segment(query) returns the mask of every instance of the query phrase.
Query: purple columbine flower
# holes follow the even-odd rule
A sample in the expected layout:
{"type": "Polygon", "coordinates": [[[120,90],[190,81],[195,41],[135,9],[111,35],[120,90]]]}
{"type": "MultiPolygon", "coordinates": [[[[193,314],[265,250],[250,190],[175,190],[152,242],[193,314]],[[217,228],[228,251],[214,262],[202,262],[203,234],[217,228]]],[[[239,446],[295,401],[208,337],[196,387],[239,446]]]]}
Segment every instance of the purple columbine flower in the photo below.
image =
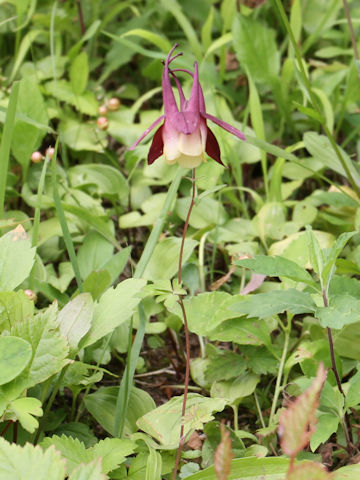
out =
{"type": "Polygon", "coordinates": [[[128,150],[133,150],[159,123],[164,122],[155,133],[148,155],[148,164],[152,164],[163,153],[168,164],[178,163],[185,168],[196,168],[205,158],[204,151],[218,163],[222,164],[219,145],[215,136],[208,126],[206,120],[210,120],[240,139],[245,140],[244,134],[239,130],[218,118],[206,113],[203,92],[199,82],[198,63],[194,63],[194,73],[185,69],[170,69],[169,64],[181,54],[172,55],[178,45],[176,43],[170,51],[164,64],[162,79],[164,114],[157,119],[128,150]],[[189,100],[186,99],[179,81],[174,72],[178,71],[184,71],[193,77],[193,85],[189,100]],[[174,96],[171,84],[170,75],[174,78],[179,93],[180,103],[180,111],[174,96]]]}

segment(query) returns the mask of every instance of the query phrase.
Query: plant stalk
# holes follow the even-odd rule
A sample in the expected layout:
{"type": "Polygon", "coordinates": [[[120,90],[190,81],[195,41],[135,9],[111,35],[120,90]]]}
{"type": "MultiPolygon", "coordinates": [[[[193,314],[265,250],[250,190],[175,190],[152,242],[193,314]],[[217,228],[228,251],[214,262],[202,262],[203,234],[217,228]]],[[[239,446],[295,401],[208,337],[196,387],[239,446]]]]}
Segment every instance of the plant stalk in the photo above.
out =
{"type": "MultiPolygon", "coordinates": [[[[182,409],[182,422],[180,432],[180,437],[173,474],[172,480],[175,480],[179,466],[181,454],[185,441],[183,420],[185,416],[190,374],[190,338],[189,333],[186,313],[183,301],[183,296],[179,294],[179,298],[178,302],[182,311],[184,322],[185,341],[186,359],[186,364],[184,385],[184,389],[182,409]]],[[[192,196],[184,226],[179,256],[178,275],[178,283],[181,287],[182,279],[182,265],[183,253],[186,235],[192,210],[195,203],[196,190],[195,179],[195,168],[192,169],[192,196]]]]}

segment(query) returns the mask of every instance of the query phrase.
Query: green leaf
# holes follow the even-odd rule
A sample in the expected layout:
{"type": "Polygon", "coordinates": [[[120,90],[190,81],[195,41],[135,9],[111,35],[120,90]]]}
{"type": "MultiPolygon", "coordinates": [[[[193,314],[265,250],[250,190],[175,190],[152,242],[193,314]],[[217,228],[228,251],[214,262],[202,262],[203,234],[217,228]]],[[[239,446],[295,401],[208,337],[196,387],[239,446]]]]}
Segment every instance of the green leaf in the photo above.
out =
{"type": "Polygon", "coordinates": [[[30,118],[34,121],[43,126],[42,129],[17,117],[15,124],[12,141],[12,151],[16,159],[22,166],[25,173],[24,177],[26,178],[26,173],[29,165],[32,152],[37,149],[46,133],[48,121],[48,116],[45,104],[36,76],[27,76],[21,80],[17,108],[17,112],[30,118]]]}
{"type": "Polygon", "coordinates": [[[131,278],[119,283],[116,288],[111,288],[104,293],[96,304],[92,323],[90,329],[81,342],[81,348],[91,345],[112,331],[127,320],[134,312],[141,299],[140,293],[146,282],[142,279],[137,279],[131,278]]]}
{"type": "Polygon", "coordinates": [[[16,418],[20,423],[23,428],[30,433],[34,433],[35,429],[39,426],[38,422],[33,416],[42,416],[43,412],[40,400],[30,397],[24,397],[12,401],[7,409],[5,416],[6,418],[10,413],[10,419],[13,413],[16,418]]]}
{"type": "MultiPolygon", "coordinates": [[[[324,167],[332,170],[346,177],[347,176],[328,138],[315,132],[307,132],[304,136],[304,145],[314,158],[322,163],[324,167]]],[[[347,154],[342,148],[338,146],[342,156],[347,166],[357,185],[360,185],[360,174],[347,154]]]]}
{"type": "Polygon", "coordinates": [[[94,309],[92,298],[89,293],[84,293],[79,295],[69,302],[60,312],[58,316],[59,327],[61,335],[67,339],[70,349],[76,352],[80,341],[89,330],[91,326],[94,309]]]}
{"type": "Polygon", "coordinates": [[[208,383],[210,384],[216,381],[223,380],[228,380],[238,376],[245,371],[247,364],[245,358],[238,354],[234,352],[230,351],[224,351],[222,352],[216,352],[218,353],[209,357],[209,362],[205,371],[205,377],[208,383]]]}
{"type": "Polygon", "coordinates": [[[12,335],[20,337],[27,341],[32,346],[32,356],[27,366],[17,378],[11,382],[0,387],[0,398],[2,394],[11,401],[19,396],[24,390],[44,381],[61,370],[68,362],[66,359],[68,352],[68,346],[66,341],[59,333],[57,322],[57,306],[54,304],[47,309],[39,313],[34,317],[28,320],[12,325],[10,333],[12,335]]]}
{"type": "MultiPolygon", "coordinates": [[[[227,480],[258,480],[263,477],[267,480],[284,480],[287,471],[289,467],[289,459],[280,457],[276,457],[260,458],[253,457],[249,458],[242,458],[233,460],[231,464],[231,473],[227,480]]],[[[214,480],[216,476],[213,466],[186,478],[188,480],[214,480]]]]}
{"type": "Polygon", "coordinates": [[[308,313],[315,312],[316,306],[310,295],[310,294],[293,289],[286,290],[275,290],[270,292],[257,294],[245,297],[243,301],[234,305],[231,307],[234,311],[251,316],[262,318],[266,318],[272,315],[282,313],[288,311],[294,314],[308,313]]]}
{"type": "Polygon", "coordinates": [[[326,413],[320,412],[318,418],[318,422],[316,426],[316,429],[311,438],[310,443],[311,450],[314,452],[319,446],[327,441],[333,433],[336,433],[340,422],[340,418],[332,413],[326,413]]]}
{"type": "MultiPolygon", "coordinates": [[[[147,265],[142,276],[146,279],[153,281],[173,278],[178,271],[179,253],[181,241],[181,238],[173,237],[168,237],[157,244],[147,265]]],[[[183,265],[187,261],[198,242],[190,238],[185,240],[183,259],[183,265]]]]}
{"type": "Polygon", "coordinates": [[[309,388],[294,401],[287,409],[282,411],[279,422],[279,432],[281,440],[281,447],[283,452],[288,455],[295,457],[309,442],[314,429],[315,417],[315,412],[319,404],[320,394],[324,384],[327,374],[322,363],[320,364],[316,377],[309,388]]]}
{"type": "Polygon", "coordinates": [[[358,464],[353,464],[355,465],[350,465],[343,467],[340,468],[333,473],[333,480],[356,480],[359,478],[360,472],[360,465],[358,464]]]}
{"type": "Polygon", "coordinates": [[[54,435],[55,436],[45,438],[41,443],[41,447],[46,450],[53,444],[57,451],[61,452],[62,457],[66,459],[66,473],[72,473],[76,467],[83,463],[89,463],[94,460],[101,459],[101,469],[104,474],[116,468],[125,461],[126,456],[130,455],[135,452],[136,444],[130,440],[124,439],[106,438],[105,440],[101,440],[92,447],[86,449],[84,444],[75,438],[63,435],[61,437],[54,435]]]}
{"type": "Polygon", "coordinates": [[[344,232],[337,238],[334,244],[329,251],[325,252],[324,259],[324,265],[321,273],[322,281],[323,285],[329,285],[335,265],[335,263],[338,257],[347,243],[357,232],[344,232]]]}
{"type": "Polygon", "coordinates": [[[59,125],[59,130],[62,140],[72,149],[78,151],[84,150],[98,152],[102,153],[107,146],[106,134],[102,130],[97,131],[95,125],[87,123],[81,123],[78,121],[71,118],[62,119],[59,125]]]}
{"type": "Polygon", "coordinates": [[[330,297],[329,303],[329,307],[319,307],[316,309],[315,316],[319,319],[321,326],[325,328],[327,327],[335,329],[342,329],[345,325],[349,325],[360,321],[360,299],[355,298],[345,293],[330,297]]]}
{"type": "MultiPolygon", "coordinates": [[[[193,228],[200,229],[205,228],[211,225],[222,225],[228,218],[225,210],[221,203],[210,197],[205,197],[198,203],[196,203],[192,211],[189,223],[193,228]]],[[[189,196],[178,200],[177,199],[175,210],[177,215],[184,221],[185,221],[191,200],[189,196]]]]}
{"type": "Polygon", "coordinates": [[[69,74],[70,76],[70,80],[73,91],[76,95],[81,95],[85,90],[88,82],[89,70],[88,56],[84,51],[77,55],[74,59],[71,65],[69,74]]]}
{"type": "Polygon", "coordinates": [[[240,403],[243,398],[248,396],[252,394],[255,390],[258,383],[260,379],[260,376],[254,374],[248,373],[244,373],[233,380],[229,381],[224,381],[216,382],[212,385],[210,393],[212,397],[221,398],[225,399],[227,404],[236,406],[240,403]]]}
{"type": "Polygon", "coordinates": [[[126,203],[129,193],[129,187],[127,182],[121,171],[109,165],[95,164],[83,164],[81,165],[76,165],[68,170],[69,181],[73,187],[85,189],[92,195],[95,193],[99,196],[107,198],[117,197],[122,203],[126,203]]]}
{"type": "Polygon", "coordinates": [[[29,275],[34,263],[35,249],[31,247],[31,242],[22,226],[20,225],[0,238],[0,291],[11,291],[20,285],[29,275]]]}
{"type": "Polygon", "coordinates": [[[23,447],[19,446],[14,443],[10,444],[4,439],[0,437],[0,480],[8,480],[12,479],[21,480],[64,480],[65,476],[65,461],[61,459],[60,453],[56,451],[53,447],[44,452],[39,446],[35,447],[28,443],[23,447]]]}
{"type": "Polygon", "coordinates": [[[25,340],[21,338],[10,336],[2,336],[0,339],[0,385],[2,385],[9,382],[18,376],[28,364],[32,355],[32,349],[30,344],[25,340]]]}
{"type": "Polygon", "coordinates": [[[284,277],[289,278],[297,282],[302,282],[310,285],[314,285],[314,282],[310,274],[296,263],[286,258],[279,256],[272,257],[268,256],[259,255],[254,258],[235,261],[234,264],[240,266],[251,269],[253,272],[273,277],[284,277]]]}
{"type": "MultiPolygon", "coordinates": [[[[139,428],[151,436],[161,444],[163,448],[172,449],[177,447],[179,441],[182,413],[183,396],[172,397],[168,402],[153,410],[138,419],[137,424],[139,428]]],[[[220,411],[224,409],[226,403],[224,399],[210,399],[194,393],[190,393],[187,398],[186,410],[184,418],[184,435],[187,436],[195,430],[201,429],[203,424],[213,419],[212,413],[220,411]]]]}
{"type": "Polygon", "coordinates": [[[280,53],[275,41],[275,31],[269,28],[252,18],[241,15],[237,15],[233,24],[233,32],[235,53],[241,65],[249,70],[251,75],[255,82],[266,83],[270,83],[275,79],[279,72],[280,66],[280,53]]]}
{"type": "MultiPolygon", "coordinates": [[[[114,420],[119,387],[101,387],[96,392],[86,396],[84,400],[86,408],[90,413],[103,428],[112,435],[114,435],[114,420]]],[[[130,435],[138,430],[136,423],[137,419],[146,413],[155,408],[155,403],[149,394],[143,390],[133,387],[130,394],[127,415],[125,419],[124,434],[126,436],[130,435]]]]}
{"type": "Polygon", "coordinates": [[[162,474],[161,476],[162,466],[162,458],[160,452],[158,452],[154,449],[153,448],[149,448],[149,455],[147,460],[145,480],[162,480],[162,474]]]}
{"type": "Polygon", "coordinates": [[[311,480],[332,480],[332,476],[326,469],[322,464],[318,464],[314,462],[308,462],[308,463],[295,466],[290,472],[287,476],[287,480],[307,480],[311,478],[311,480]]]}
{"type": "Polygon", "coordinates": [[[78,96],[73,90],[72,84],[64,79],[55,81],[53,79],[45,84],[45,90],[48,95],[51,95],[58,99],[58,100],[63,101],[73,106],[80,112],[87,115],[92,116],[96,116],[98,112],[98,104],[93,93],[88,91],[78,96]]]}
{"type": "Polygon", "coordinates": [[[101,473],[101,463],[100,459],[92,462],[86,465],[81,465],[74,469],[68,478],[68,480],[105,480],[109,477],[101,473]]]}

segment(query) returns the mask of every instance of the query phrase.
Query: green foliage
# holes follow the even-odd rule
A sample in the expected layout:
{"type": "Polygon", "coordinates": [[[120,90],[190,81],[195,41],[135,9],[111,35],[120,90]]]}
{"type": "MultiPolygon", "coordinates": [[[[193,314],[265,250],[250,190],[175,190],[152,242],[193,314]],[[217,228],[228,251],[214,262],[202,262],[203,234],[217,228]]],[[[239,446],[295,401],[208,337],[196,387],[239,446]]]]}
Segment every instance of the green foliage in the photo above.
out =
{"type": "MultiPolygon", "coordinates": [[[[1,65],[0,99],[0,437],[0,478],[92,480],[104,479],[161,480],[171,477],[182,420],[188,445],[181,455],[178,478],[201,479],[271,479],[330,478],[318,463],[320,450],[332,452],[332,466],[345,465],[330,475],[335,480],[359,478],[359,466],[352,464],[360,445],[356,426],[360,408],[359,354],[360,330],[360,271],[359,76],[351,31],[341,0],[305,0],[261,2],[162,0],[158,6],[154,1],[57,2],[28,0],[0,4],[1,65]],[[176,41],[184,54],[172,63],[187,99],[192,87],[191,70],[196,59],[207,111],[245,132],[245,143],[207,121],[219,143],[224,167],[208,158],[196,170],[196,198],[184,244],[181,285],[177,280],[181,236],[191,200],[190,172],[159,159],[152,165],[146,164],[151,134],[133,151],[126,150],[163,111],[161,104],[161,62],[176,41]],[[276,431],[284,405],[289,417],[296,409],[296,422],[280,422],[302,460],[291,464],[282,454],[276,431]],[[185,417],[181,420],[185,361],[183,327],[182,299],[190,332],[190,392],[185,417]],[[320,362],[329,370],[315,413],[320,382],[311,402],[308,393],[320,362]],[[223,419],[227,424],[221,438],[220,426],[223,419]],[[317,417],[316,431],[310,424],[317,417]],[[310,451],[299,453],[309,443],[310,451]]],[[[356,41],[360,8],[354,0],[348,4],[356,41]]]]}

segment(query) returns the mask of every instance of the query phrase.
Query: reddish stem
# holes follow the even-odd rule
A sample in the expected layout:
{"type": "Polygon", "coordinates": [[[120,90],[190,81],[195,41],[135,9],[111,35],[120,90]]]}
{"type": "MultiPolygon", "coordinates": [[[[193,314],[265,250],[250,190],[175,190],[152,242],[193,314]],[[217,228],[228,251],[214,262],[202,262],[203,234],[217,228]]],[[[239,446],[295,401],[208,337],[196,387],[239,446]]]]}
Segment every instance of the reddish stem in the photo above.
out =
{"type": "MultiPolygon", "coordinates": [[[[182,409],[182,420],[180,432],[180,437],[173,474],[172,480],[175,480],[179,466],[181,454],[185,441],[183,420],[185,415],[189,383],[190,375],[190,339],[188,327],[187,318],[182,295],[180,295],[178,301],[182,311],[184,322],[185,341],[186,359],[186,364],[184,386],[184,391],[182,409]]],[[[196,188],[195,185],[195,167],[192,171],[192,196],[184,226],[179,256],[178,277],[179,287],[182,282],[182,262],[185,240],[186,235],[192,210],[195,203],[196,188]]]]}

